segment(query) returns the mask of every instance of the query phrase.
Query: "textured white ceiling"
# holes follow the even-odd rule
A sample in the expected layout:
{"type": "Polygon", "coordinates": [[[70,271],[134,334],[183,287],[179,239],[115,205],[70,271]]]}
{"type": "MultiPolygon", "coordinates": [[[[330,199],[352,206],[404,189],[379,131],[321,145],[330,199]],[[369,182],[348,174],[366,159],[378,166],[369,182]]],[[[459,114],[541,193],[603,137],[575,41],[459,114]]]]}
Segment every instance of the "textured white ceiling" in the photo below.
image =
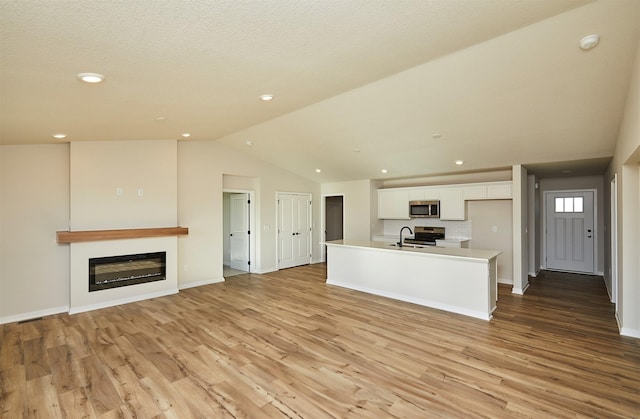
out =
{"type": "Polygon", "coordinates": [[[379,178],[382,166],[390,170],[386,178],[452,172],[451,159],[465,159],[465,171],[555,160],[578,158],[595,158],[611,155],[638,40],[638,1],[529,0],[339,1],[94,1],[0,1],[0,143],[17,144],[56,142],[50,135],[59,131],[68,134],[66,141],[158,139],[179,138],[182,132],[192,132],[190,141],[218,140],[317,181],[379,178]],[[588,54],[576,48],[579,38],[594,31],[602,35],[602,44],[588,54]],[[102,72],[108,79],[100,85],[83,85],[74,76],[80,72],[102,72]],[[273,93],[277,97],[267,104],[257,100],[261,93],[273,93]],[[562,143],[567,145],[550,156],[546,147],[562,143]],[[436,130],[444,135],[438,144],[430,137],[436,130]]]}

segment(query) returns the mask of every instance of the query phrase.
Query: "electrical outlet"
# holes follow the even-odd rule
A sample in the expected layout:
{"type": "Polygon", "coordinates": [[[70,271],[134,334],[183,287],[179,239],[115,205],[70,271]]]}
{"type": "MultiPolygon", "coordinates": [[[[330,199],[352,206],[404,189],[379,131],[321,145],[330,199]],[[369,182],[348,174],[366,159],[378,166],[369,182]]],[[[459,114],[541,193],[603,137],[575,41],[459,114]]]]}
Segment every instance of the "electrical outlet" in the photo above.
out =
{"type": "Polygon", "coordinates": [[[492,232],[496,233],[497,231],[498,233],[498,227],[496,226],[492,226],[492,232]]]}
{"type": "Polygon", "coordinates": [[[116,195],[119,196],[123,196],[124,192],[122,187],[117,187],[116,190],[116,195]]]}

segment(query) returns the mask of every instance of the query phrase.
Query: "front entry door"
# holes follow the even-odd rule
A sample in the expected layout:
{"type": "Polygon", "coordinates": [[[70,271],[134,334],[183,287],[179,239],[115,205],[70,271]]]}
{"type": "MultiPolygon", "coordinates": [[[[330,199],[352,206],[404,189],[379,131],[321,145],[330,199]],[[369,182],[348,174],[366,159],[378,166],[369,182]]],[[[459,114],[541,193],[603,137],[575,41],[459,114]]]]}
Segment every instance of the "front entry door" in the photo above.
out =
{"type": "Polygon", "coordinates": [[[311,226],[310,222],[311,218],[311,196],[307,194],[287,194],[283,193],[278,195],[278,267],[281,269],[308,264],[311,262],[311,226]]]}
{"type": "Polygon", "coordinates": [[[569,191],[567,192],[549,192],[545,194],[546,204],[545,210],[546,214],[546,265],[548,269],[586,273],[594,273],[594,244],[595,240],[594,221],[594,191],[569,191]]]}
{"type": "Polygon", "coordinates": [[[231,268],[246,271],[250,271],[249,250],[249,237],[250,233],[249,228],[249,194],[242,193],[230,194],[230,217],[229,221],[230,227],[230,264],[231,268]]]}

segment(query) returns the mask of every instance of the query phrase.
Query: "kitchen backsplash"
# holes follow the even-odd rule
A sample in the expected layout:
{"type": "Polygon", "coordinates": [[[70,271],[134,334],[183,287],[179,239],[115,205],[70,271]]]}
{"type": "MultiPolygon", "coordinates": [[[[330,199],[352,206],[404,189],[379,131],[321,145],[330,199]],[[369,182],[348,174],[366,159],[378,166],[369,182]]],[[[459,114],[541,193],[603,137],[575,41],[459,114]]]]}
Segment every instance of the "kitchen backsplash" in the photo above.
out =
{"type": "Polygon", "coordinates": [[[446,238],[472,238],[472,224],[471,220],[461,221],[443,221],[439,219],[419,218],[407,220],[383,220],[383,235],[393,236],[398,235],[400,230],[404,226],[408,226],[413,230],[414,226],[444,227],[446,238]]]}

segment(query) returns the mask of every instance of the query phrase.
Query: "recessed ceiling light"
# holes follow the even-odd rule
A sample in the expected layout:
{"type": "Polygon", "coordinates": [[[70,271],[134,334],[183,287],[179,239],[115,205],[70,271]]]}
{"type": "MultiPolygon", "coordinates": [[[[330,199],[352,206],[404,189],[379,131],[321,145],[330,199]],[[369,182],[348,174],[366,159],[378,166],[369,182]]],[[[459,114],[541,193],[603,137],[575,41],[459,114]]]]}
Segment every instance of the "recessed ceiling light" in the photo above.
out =
{"type": "Polygon", "coordinates": [[[183,132],[182,137],[187,138],[188,138],[192,135],[189,133],[184,133],[183,132]]]}
{"type": "Polygon", "coordinates": [[[380,171],[384,174],[388,173],[388,170],[387,169],[383,169],[380,171]]]}
{"type": "Polygon", "coordinates": [[[432,138],[437,139],[441,138],[442,136],[442,134],[438,133],[434,133],[432,136],[432,138]]]}
{"type": "Polygon", "coordinates": [[[461,160],[456,160],[455,163],[457,165],[462,165],[464,162],[461,160]]]}
{"type": "Polygon", "coordinates": [[[253,144],[254,143],[250,140],[249,140],[245,142],[246,146],[251,147],[253,144]]]}
{"type": "Polygon", "coordinates": [[[321,169],[315,169],[316,174],[317,173],[321,173],[321,169]]]}
{"type": "Polygon", "coordinates": [[[264,94],[259,96],[262,101],[269,101],[273,99],[274,97],[274,95],[272,94],[264,94]]]}
{"type": "Polygon", "coordinates": [[[157,116],[153,119],[155,119],[155,121],[160,122],[164,122],[166,119],[166,117],[162,116],[157,116]]]}
{"type": "Polygon", "coordinates": [[[580,40],[579,44],[581,49],[586,50],[592,49],[593,48],[598,45],[600,37],[600,36],[596,34],[586,36],[580,40]]]}
{"type": "Polygon", "coordinates": [[[562,173],[564,174],[568,174],[572,173],[572,170],[563,170],[562,173]]]}
{"type": "Polygon", "coordinates": [[[93,84],[95,83],[99,83],[105,80],[105,76],[101,74],[95,73],[79,73],[78,75],[77,73],[77,78],[84,82],[93,84]]]}
{"type": "Polygon", "coordinates": [[[358,153],[359,152],[362,150],[359,148],[354,148],[353,151],[354,152],[358,153]]]}
{"type": "Polygon", "coordinates": [[[63,139],[67,137],[67,135],[63,133],[55,133],[57,134],[53,134],[52,136],[57,139],[63,139]]]}

